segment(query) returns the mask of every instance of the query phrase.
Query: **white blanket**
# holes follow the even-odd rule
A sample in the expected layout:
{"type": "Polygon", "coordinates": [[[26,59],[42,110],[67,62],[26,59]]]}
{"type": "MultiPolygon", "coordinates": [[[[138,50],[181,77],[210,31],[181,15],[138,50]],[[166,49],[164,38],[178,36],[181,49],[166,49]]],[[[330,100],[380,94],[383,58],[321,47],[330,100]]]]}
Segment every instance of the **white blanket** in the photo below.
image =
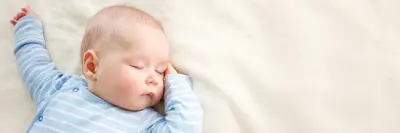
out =
{"type": "MultiPolygon", "coordinates": [[[[205,110],[204,133],[400,133],[400,1],[396,0],[250,0],[124,0],[150,13],[162,22],[173,46],[173,60],[175,65],[194,78],[196,92],[201,99],[205,110]]],[[[44,22],[47,46],[52,57],[60,69],[73,73],[79,73],[79,47],[85,24],[89,17],[103,7],[122,2],[102,0],[3,0],[0,4],[0,57],[0,133],[18,133],[25,132],[34,115],[34,106],[31,101],[27,89],[20,78],[13,54],[13,40],[12,27],[8,21],[24,6],[29,3],[40,15],[44,22]]]]}

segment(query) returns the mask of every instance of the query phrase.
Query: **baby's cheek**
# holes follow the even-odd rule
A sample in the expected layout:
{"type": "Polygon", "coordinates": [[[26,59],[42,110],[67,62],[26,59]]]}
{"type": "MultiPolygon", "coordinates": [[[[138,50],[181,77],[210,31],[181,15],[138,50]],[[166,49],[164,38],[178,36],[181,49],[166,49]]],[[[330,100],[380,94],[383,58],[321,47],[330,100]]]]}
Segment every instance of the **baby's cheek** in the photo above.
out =
{"type": "Polygon", "coordinates": [[[119,88],[120,88],[122,92],[120,93],[125,93],[129,94],[136,93],[134,92],[138,90],[136,90],[137,88],[137,83],[135,81],[128,77],[126,77],[122,78],[120,81],[119,79],[120,84],[119,88]]]}
{"type": "Polygon", "coordinates": [[[161,100],[164,95],[164,87],[162,84],[162,86],[158,88],[156,93],[158,94],[156,95],[158,100],[159,100],[160,98],[161,100]]]}

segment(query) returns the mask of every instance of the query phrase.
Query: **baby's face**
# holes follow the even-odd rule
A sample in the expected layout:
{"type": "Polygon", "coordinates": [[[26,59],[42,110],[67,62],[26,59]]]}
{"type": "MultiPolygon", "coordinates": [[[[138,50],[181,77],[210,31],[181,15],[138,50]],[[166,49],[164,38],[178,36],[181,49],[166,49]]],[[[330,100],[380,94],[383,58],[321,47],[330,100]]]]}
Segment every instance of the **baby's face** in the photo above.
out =
{"type": "Polygon", "coordinates": [[[110,44],[104,47],[107,50],[99,50],[104,52],[99,53],[98,65],[96,69],[96,93],[105,100],[119,107],[130,110],[141,110],[147,107],[156,105],[163,96],[164,80],[164,72],[167,68],[169,61],[169,44],[165,35],[162,30],[146,26],[135,25],[137,26],[120,25],[115,31],[115,38],[111,38],[110,44]]]}

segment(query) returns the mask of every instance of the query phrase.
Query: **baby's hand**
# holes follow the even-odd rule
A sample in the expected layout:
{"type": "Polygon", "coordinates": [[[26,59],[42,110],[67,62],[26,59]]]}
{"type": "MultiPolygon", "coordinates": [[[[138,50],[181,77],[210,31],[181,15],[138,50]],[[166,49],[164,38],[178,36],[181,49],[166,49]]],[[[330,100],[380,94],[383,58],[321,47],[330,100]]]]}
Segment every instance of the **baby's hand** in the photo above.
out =
{"type": "Polygon", "coordinates": [[[19,20],[20,19],[25,16],[35,16],[35,17],[37,16],[35,12],[31,9],[29,5],[23,8],[21,8],[21,10],[16,16],[15,15],[11,21],[10,19],[10,22],[14,27],[16,24],[19,20]]]}
{"type": "Polygon", "coordinates": [[[172,65],[172,64],[169,63],[166,71],[165,72],[165,76],[166,76],[170,74],[178,74],[178,72],[176,70],[172,65]]]}

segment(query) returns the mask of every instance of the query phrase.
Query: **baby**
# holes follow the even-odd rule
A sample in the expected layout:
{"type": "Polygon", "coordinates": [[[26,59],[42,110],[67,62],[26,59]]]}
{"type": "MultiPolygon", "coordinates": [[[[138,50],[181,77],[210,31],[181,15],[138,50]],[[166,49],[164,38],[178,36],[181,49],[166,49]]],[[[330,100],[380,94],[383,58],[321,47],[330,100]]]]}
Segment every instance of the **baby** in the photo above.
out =
{"type": "Polygon", "coordinates": [[[93,16],[88,23],[81,45],[82,71],[85,78],[65,73],[57,69],[55,65],[51,60],[45,47],[45,43],[42,23],[28,5],[10,21],[15,27],[14,31],[15,37],[15,54],[20,73],[28,87],[30,94],[36,105],[37,114],[26,132],[49,133],[55,132],[78,133],[82,132],[99,133],[147,133],[152,132],[166,133],[171,132],[175,133],[182,132],[188,133],[197,132],[202,132],[202,124],[203,114],[200,101],[192,90],[190,77],[177,73],[170,63],[169,43],[159,22],[148,14],[136,8],[129,6],[116,6],[106,7],[93,16]],[[160,102],[163,97],[165,101],[165,116],[156,112],[152,107],[160,102]]]}

